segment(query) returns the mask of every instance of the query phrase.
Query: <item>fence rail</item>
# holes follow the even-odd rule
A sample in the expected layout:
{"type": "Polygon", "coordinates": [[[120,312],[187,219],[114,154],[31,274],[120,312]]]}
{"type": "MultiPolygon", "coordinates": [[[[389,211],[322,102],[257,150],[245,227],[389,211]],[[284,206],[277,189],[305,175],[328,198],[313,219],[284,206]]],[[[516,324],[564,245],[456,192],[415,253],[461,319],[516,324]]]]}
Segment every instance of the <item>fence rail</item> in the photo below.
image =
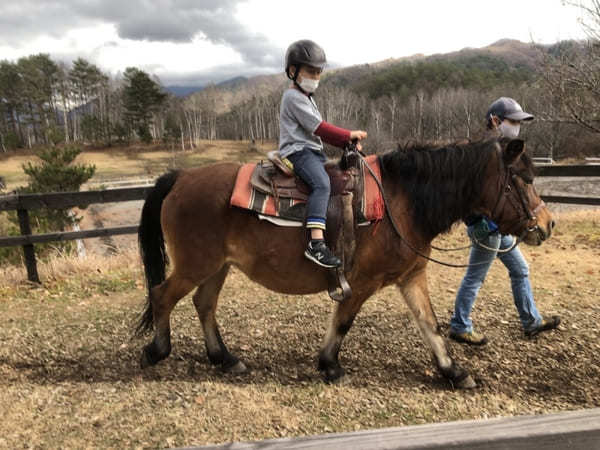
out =
{"type": "Polygon", "coordinates": [[[152,187],[152,185],[147,187],[138,187],[120,188],[96,191],[67,192],[36,194],[12,194],[0,196],[0,211],[25,209],[23,210],[29,210],[45,208],[50,209],[64,209],[74,207],[83,207],[92,204],[118,202],[137,200],[143,200],[152,187]]]}
{"type": "Polygon", "coordinates": [[[600,157],[585,157],[586,165],[600,165],[600,157]]]}
{"type": "Polygon", "coordinates": [[[60,232],[32,235],[28,210],[45,209],[65,209],[73,207],[83,207],[92,204],[131,201],[144,199],[152,187],[147,187],[139,187],[121,188],[98,191],[68,192],[37,194],[12,194],[0,196],[0,211],[16,210],[18,217],[21,236],[6,236],[0,237],[0,247],[23,246],[24,261],[27,271],[29,282],[40,283],[35,254],[34,244],[107,236],[137,233],[138,225],[67,232],[60,232]]]}
{"type": "Polygon", "coordinates": [[[385,450],[395,449],[400,450],[499,450],[503,449],[524,450],[535,449],[556,450],[585,450],[598,449],[600,441],[600,408],[552,414],[480,420],[459,421],[443,423],[390,428],[296,438],[271,439],[259,442],[235,443],[198,447],[189,447],[185,450],[342,450],[348,449],[385,450]]]}
{"type": "Polygon", "coordinates": [[[555,161],[550,157],[532,157],[531,159],[535,165],[550,165],[555,163],[555,161]]]}
{"type": "MultiPolygon", "coordinates": [[[[153,186],[140,186],[93,191],[52,193],[38,194],[12,194],[0,196],[0,211],[16,210],[18,216],[21,236],[0,236],[0,247],[22,246],[29,280],[40,284],[35,256],[34,245],[42,243],[137,233],[138,225],[124,226],[78,231],[60,232],[32,235],[28,211],[45,208],[50,209],[66,209],[74,207],[83,207],[92,204],[144,200],[153,186]]],[[[600,177],[600,166],[596,165],[564,166],[550,165],[535,168],[540,177],[600,177]]],[[[541,195],[543,200],[550,203],[562,203],[588,205],[600,205],[600,198],[579,196],[563,196],[541,195]]]]}

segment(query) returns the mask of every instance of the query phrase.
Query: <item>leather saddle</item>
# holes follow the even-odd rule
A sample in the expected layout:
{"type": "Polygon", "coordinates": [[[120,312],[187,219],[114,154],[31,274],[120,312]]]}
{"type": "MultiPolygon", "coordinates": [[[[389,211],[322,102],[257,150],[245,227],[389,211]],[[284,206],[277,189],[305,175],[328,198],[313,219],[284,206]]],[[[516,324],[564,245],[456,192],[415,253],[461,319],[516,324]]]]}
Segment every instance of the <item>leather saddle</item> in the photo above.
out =
{"type": "MultiPolygon", "coordinates": [[[[332,299],[339,302],[343,301],[351,296],[351,289],[345,277],[345,273],[351,272],[355,248],[355,229],[357,225],[357,213],[360,209],[359,204],[363,196],[364,186],[360,164],[360,160],[357,155],[346,151],[340,161],[329,161],[325,164],[325,168],[330,177],[331,193],[327,216],[326,239],[330,247],[343,263],[340,268],[328,270],[329,288],[329,294],[332,299]]],[[[273,196],[277,205],[281,198],[289,198],[306,201],[311,190],[280,157],[278,151],[272,151],[267,154],[269,161],[258,163],[249,180],[255,189],[265,194],[273,196]]]]}
{"type": "MultiPolygon", "coordinates": [[[[252,174],[250,181],[253,187],[259,191],[272,196],[276,199],[281,198],[291,198],[306,201],[310,192],[310,188],[300,178],[295,175],[293,171],[280,157],[278,151],[270,151],[267,156],[269,160],[268,162],[261,161],[252,174]]],[[[360,172],[357,166],[352,167],[348,167],[344,170],[337,161],[330,161],[326,163],[325,168],[330,177],[331,189],[331,196],[342,195],[357,190],[360,172]]]]}

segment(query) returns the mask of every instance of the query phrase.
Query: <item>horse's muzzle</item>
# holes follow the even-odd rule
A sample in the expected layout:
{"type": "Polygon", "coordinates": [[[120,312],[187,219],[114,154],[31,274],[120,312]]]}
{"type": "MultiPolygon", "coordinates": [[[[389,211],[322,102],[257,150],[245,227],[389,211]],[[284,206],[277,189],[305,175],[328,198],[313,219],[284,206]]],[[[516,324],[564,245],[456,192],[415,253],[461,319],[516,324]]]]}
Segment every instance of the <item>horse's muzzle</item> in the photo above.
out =
{"type": "Polygon", "coordinates": [[[523,242],[529,245],[538,246],[540,245],[551,236],[555,224],[554,220],[549,219],[545,227],[541,226],[537,223],[532,227],[527,229],[522,238],[523,242]]]}

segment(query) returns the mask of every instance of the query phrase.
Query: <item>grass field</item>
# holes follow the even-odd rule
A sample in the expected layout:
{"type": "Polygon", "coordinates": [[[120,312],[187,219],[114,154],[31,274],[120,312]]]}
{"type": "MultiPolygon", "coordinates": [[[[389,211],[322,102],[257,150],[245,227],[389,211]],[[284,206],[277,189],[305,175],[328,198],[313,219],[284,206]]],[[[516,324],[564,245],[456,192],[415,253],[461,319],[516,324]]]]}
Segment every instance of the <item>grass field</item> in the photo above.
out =
{"type": "MultiPolygon", "coordinates": [[[[82,164],[92,164],[96,166],[96,172],[90,182],[100,182],[114,179],[157,176],[173,168],[192,167],[220,161],[224,159],[234,159],[242,162],[264,158],[264,153],[268,150],[276,149],[277,143],[267,141],[263,142],[259,141],[255,144],[256,150],[251,150],[250,144],[246,141],[199,141],[197,148],[193,150],[167,149],[163,146],[131,147],[117,147],[101,150],[84,150],[74,162],[82,164]]],[[[0,159],[0,175],[4,177],[9,190],[27,184],[27,179],[22,169],[22,165],[29,161],[35,162],[40,160],[31,152],[25,154],[7,155],[0,159]]]]}
{"type": "MultiPolygon", "coordinates": [[[[205,354],[200,327],[189,297],[179,303],[172,317],[172,356],[144,373],[137,366],[144,339],[132,338],[132,330],[144,300],[143,282],[134,248],[112,257],[55,258],[39,267],[44,286],[36,289],[25,282],[23,267],[0,267],[0,415],[0,448],[157,448],[346,431],[433,422],[579,409],[600,406],[600,285],[600,211],[582,211],[559,214],[556,234],[541,247],[521,247],[530,265],[536,301],[542,314],[560,314],[563,320],[560,329],[529,340],[524,337],[514,308],[506,270],[496,261],[479,296],[473,316],[477,329],[487,334],[490,344],[478,349],[450,343],[457,360],[471,371],[480,387],[471,391],[453,391],[434,369],[429,354],[397,290],[386,287],[366,303],[344,343],[340,358],[348,374],[341,384],[325,385],[316,369],[316,356],[333,303],[325,294],[293,297],[267,291],[234,270],[223,287],[218,315],[229,348],[246,362],[252,371],[244,375],[224,375],[211,366],[205,354]]],[[[431,298],[443,333],[447,333],[455,293],[464,271],[429,264],[431,298]]],[[[459,227],[436,243],[442,246],[465,244],[464,229],[459,227]]],[[[464,262],[467,253],[438,255],[441,259],[464,262]]]]}

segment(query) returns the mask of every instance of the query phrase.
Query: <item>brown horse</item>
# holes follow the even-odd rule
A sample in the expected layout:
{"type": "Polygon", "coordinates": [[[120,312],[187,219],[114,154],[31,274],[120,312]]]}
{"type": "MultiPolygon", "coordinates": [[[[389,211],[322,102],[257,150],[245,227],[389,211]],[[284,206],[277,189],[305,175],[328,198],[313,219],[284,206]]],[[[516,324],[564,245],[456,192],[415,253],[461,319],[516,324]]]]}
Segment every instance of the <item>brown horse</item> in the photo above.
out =
{"type": "MultiPolygon", "coordinates": [[[[439,234],[448,231],[454,223],[471,214],[485,214],[499,225],[501,233],[519,236],[526,244],[539,245],[549,236],[554,225],[549,212],[533,188],[533,168],[530,158],[525,154],[523,141],[488,140],[436,148],[432,146],[416,146],[395,150],[380,156],[382,183],[387,199],[388,214],[379,224],[360,228],[357,233],[354,265],[347,278],[352,288],[352,297],[336,306],[320,352],[318,366],[327,381],[335,380],[344,374],[337,358],[342,342],[365,300],[384,286],[397,284],[425,340],[432,350],[437,368],[455,387],[475,387],[474,379],[450,357],[429,299],[426,272],[431,241],[439,234]]],[[[218,296],[231,265],[236,266],[251,279],[274,291],[287,294],[310,294],[324,291],[328,286],[326,272],[303,257],[305,239],[303,229],[280,227],[259,219],[253,214],[228,205],[240,164],[222,163],[194,169],[171,172],[159,178],[144,204],[139,231],[139,240],[149,294],[138,332],[155,329],[154,340],[142,350],[141,367],[156,364],[170,354],[170,314],[178,301],[197,286],[193,301],[202,326],[209,360],[224,370],[238,373],[246,370],[244,363],[230,353],[221,338],[215,316],[218,296]],[[166,254],[165,243],[173,269],[165,280],[166,254]]]]}

